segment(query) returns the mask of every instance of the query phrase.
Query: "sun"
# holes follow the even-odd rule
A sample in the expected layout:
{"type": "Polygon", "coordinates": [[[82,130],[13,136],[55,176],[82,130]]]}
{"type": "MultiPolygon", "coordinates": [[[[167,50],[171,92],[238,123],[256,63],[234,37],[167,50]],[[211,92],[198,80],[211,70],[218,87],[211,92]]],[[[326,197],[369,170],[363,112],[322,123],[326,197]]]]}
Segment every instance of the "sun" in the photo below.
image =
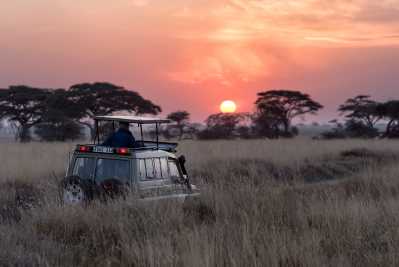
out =
{"type": "Polygon", "coordinates": [[[230,100],[226,100],[222,102],[220,106],[220,111],[223,113],[232,113],[236,112],[237,107],[235,102],[230,100]]]}

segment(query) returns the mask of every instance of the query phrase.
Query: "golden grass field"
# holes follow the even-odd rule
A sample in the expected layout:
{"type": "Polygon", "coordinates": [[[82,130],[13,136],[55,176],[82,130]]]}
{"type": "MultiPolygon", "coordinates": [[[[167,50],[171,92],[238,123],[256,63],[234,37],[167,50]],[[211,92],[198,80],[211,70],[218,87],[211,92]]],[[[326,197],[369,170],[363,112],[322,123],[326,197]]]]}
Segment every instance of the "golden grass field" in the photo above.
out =
{"type": "Polygon", "coordinates": [[[106,204],[94,203],[88,207],[72,206],[61,206],[58,201],[57,183],[64,175],[69,153],[73,148],[74,144],[0,144],[0,266],[228,266],[399,266],[399,142],[350,140],[336,141],[313,141],[304,139],[270,141],[262,140],[246,141],[182,142],[180,152],[186,155],[192,179],[202,190],[201,203],[187,205],[171,202],[144,206],[134,203],[133,198],[106,204]]]}

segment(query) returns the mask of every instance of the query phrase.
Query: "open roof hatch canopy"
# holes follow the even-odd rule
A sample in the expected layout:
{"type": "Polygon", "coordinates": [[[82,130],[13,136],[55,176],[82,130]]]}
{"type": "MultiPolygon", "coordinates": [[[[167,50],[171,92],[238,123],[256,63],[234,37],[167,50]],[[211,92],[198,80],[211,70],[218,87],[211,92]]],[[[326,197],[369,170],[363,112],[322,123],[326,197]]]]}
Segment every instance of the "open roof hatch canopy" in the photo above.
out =
{"type": "Polygon", "coordinates": [[[100,138],[99,125],[98,125],[100,121],[111,121],[114,129],[115,129],[115,122],[119,122],[136,123],[138,124],[140,128],[141,140],[140,140],[144,146],[145,140],[144,142],[143,127],[141,127],[145,124],[155,124],[156,128],[156,146],[158,150],[160,144],[159,139],[159,125],[163,123],[170,123],[170,120],[166,119],[153,118],[149,117],[127,116],[121,115],[113,116],[115,115],[112,115],[108,116],[97,116],[94,118],[95,122],[96,134],[94,138],[94,143],[100,144],[100,138]]]}

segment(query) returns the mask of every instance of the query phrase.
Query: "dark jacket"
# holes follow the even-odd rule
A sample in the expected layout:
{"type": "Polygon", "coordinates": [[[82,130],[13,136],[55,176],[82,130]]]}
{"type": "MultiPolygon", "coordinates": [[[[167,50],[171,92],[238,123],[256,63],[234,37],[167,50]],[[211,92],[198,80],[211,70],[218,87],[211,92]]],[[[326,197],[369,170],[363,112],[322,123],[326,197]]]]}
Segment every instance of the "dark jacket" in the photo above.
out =
{"type": "Polygon", "coordinates": [[[119,129],[102,144],[103,146],[114,147],[123,147],[132,148],[136,147],[136,143],[135,139],[132,134],[129,130],[121,129],[119,129]]]}

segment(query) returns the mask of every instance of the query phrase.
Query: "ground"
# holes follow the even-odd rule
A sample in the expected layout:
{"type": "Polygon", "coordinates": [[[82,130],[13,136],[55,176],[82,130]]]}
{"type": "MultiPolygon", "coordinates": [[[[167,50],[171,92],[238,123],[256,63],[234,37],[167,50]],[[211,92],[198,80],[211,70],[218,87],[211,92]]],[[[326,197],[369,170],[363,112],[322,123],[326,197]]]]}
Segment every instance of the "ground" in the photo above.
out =
{"type": "Polygon", "coordinates": [[[157,205],[138,205],[129,199],[106,204],[94,203],[88,207],[65,207],[58,204],[57,182],[64,176],[69,151],[73,149],[73,144],[0,144],[0,266],[77,266],[266,266],[397,266],[399,257],[399,163],[399,141],[372,141],[353,140],[335,141],[314,141],[306,139],[273,141],[259,140],[251,141],[183,142],[180,150],[188,159],[188,169],[193,179],[202,189],[201,202],[196,204],[164,203],[157,205]]]}

